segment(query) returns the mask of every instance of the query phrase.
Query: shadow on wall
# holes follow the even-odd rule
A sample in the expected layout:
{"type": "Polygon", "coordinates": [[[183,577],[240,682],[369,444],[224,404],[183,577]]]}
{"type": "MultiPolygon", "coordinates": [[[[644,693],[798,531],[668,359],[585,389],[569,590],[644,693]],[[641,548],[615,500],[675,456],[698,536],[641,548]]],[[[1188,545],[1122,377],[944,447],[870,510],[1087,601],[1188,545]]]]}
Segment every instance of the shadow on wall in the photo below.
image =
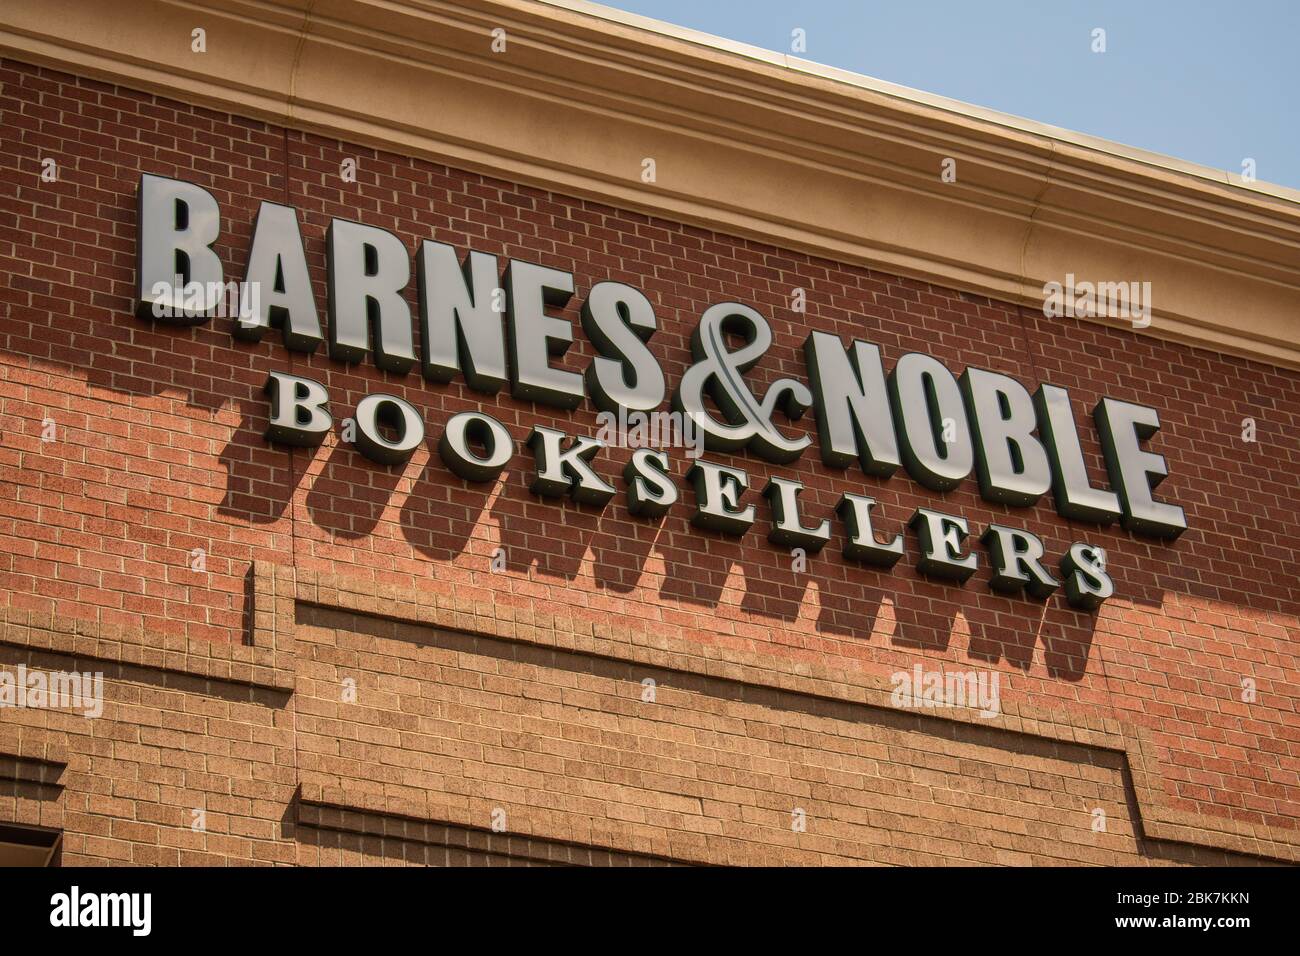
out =
{"type": "MultiPolygon", "coordinates": [[[[648,588],[668,603],[717,610],[732,581],[743,580],[739,608],[752,619],[781,627],[808,616],[817,634],[934,653],[946,653],[955,633],[968,635],[970,658],[1028,670],[1041,640],[1048,673],[1057,680],[1078,681],[1086,675],[1096,618],[1065,607],[1058,593],[1047,604],[999,596],[986,589],[988,565],[981,551],[981,571],[963,587],[928,581],[915,571],[916,543],[906,532],[907,556],[891,571],[880,571],[843,559],[838,553],[842,529],[835,525],[831,544],[797,571],[784,550],[766,542],[766,509],[752,485],[762,480],[752,461],[749,500],[756,504],[760,520],[738,540],[690,526],[691,494],[682,459],[673,460],[681,498],[666,517],[652,521],[629,516],[615,473],[623,462],[612,458],[601,466],[621,494],[601,511],[535,496],[527,488],[532,462],[527,452],[514,456],[501,486],[467,484],[445,468],[435,451],[444,413],[426,409],[428,458],[400,505],[400,531],[412,549],[431,561],[452,562],[462,556],[485,522],[497,526],[508,573],[574,582],[587,566],[598,588],[623,597],[648,588]]],[[[210,415],[234,406],[243,414],[218,457],[226,475],[217,514],[233,523],[264,525],[283,521],[293,498],[305,488],[304,508],[312,523],[339,541],[354,542],[375,534],[404,477],[403,469],[380,467],[336,440],[322,449],[290,449],[265,442],[269,404],[245,382],[213,377],[210,390],[191,388],[185,402],[210,415]]],[[[155,366],[137,362],[128,388],[116,368],[90,364],[63,373],[83,376],[94,391],[125,396],[157,396],[175,390],[164,344],[185,335],[169,328],[153,334],[144,326],[133,329],[136,345],[158,338],[155,366]]],[[[1057,554],[1074,533],[1103,545],[1118,556],[1119,600],[1160,607],[1168,581],[1142,577],[1137,560],[1125,566],[1126,533],[1072,526],[1045,508],[1035,533],[1056,522],[1057,554]]],[[[227,342],[224,356],[213,346],[213,359],[252,368],[255,378],[284,363],[271,342],[252,346],[227,342]]],[[[872,483],[893,520],[880,533],[900,531],[904,510],[875,479],[829,473],[837,487],[854,491],[872,483]]],[[[968,517],[974,530],[999,517],[973,495],[931,504],[968,517]]],[[[205,339],[225,334],[214,325],[196,333],[205,339]]],[[[897,487],[910,481],[899,475],[887,484],[897,487]]],[[[571,432],[587,427],[575,418],[571,432]]],[[[1193,529],[1183,539],[1195,542],[1193,529]]]]}
{"type": "MultiPolygon", "coordinates": [[[[1053,678],[1078,681],[1085,674],[1096,619],[1068,608],[980,593],[981,609],[963,608],[978,586],[973,580],[964,590],[925,580],[904,562],[892,572],[880,572],[840,558],[834,542],[798,570],[788,553],[767,542],[762,520],[740,539],[703,531],[688,524],[689,505],[681,500],[664,518],[645,520],[629,515],[620,497],[599,511],[568,502],[538,499],[526,489],[529,463],[516,457],[500,486],[465,484],[431,455],[401,507],[401,531],[413,549],[432,561],[455,561],[493,524],[495,541],[504,542],[502,571],[572,582],[589,572],[596,586],[615,595],[630,595],[640,589],[656,592],[666,604],[717,610],[730,586],[741,588],[740,608],[754,620],[774,622],[778,627],[809,617],[817,633],[932,652],[945,652],[955,632],[968,635],[970,656],[991,663],[1003,660],[1025,671],[1031,666],[1036,642],[1043,641],[1047,669],[1053,678]]],[[[911,562],[917,560],[913,543],[908,543],[911,562]]]]}
{"type": "MultiPolygon", "coordinates": [[[[615,597],[655,594],[664,604],[715,611],[735,592],[745,616],[783,631],[799,620],[816,634],[932,652],[945,652],[956,634],[968,637],[970,657],[1028,670],[1039,641],[1052,677],[1080,681],[1087,670],[1096,618],[1065,607],[1058,593],[1045,606],[1024,598],[1003,598],[987,590],[988,560],[965,587],[930,582],[915,573],[915,540],[904,534],[908,555],[890,573],[859,566],[838,556],[840,527],[827,550],[798,571],[784,551],[766,542],[766,510],[757,499],[764,468],[746,457],[733,462],[751,471],[750,499],[758,504],[759,522],[741,539],[728,538],[689,526],[690,490],[682,478],[686,463],[675,458],[674,469],[682,499],[663,520],[631,518],[621,496],[601,511],[536,498],[528,491],[529,455],[515,455],[500,491],[466,484],[444,468],[433,449],[450,401],[467,397],[456,385],[426,389],[416,373],[399,383],[375,371],[340,370],[318,354],[309,359],[287,352],[274,332],[258,345],[234,340],[226,319],[195,328],[153,328],[130,317],[129,282],[87,275],[93,305],[67,313],[11,304],[0,292],[0,325],[13,367],[31,366],[86,383],[94,398],[130,408],[121,418],[133,421],[141,409],[170,411],[158,399],[180,395],[209,441],[216,441],[213,418],[239,413],[217,458],[225,473],[215,514],[230,525],[269,526],[292,520],[291,501],[305,491],[303,512],[314,527],[343,543],[386,532],[383,515],[400,494],[405,473],[373,464],[340,443],[312,451],[270,446],[262,437],[268,425],[268,404],[260,389],[272,369],[322,376],[326,366],[363,387],[382,385],[426,406],[428,460],[400,502],[399,533],[419,556],[438,563],[461,560],[486,524],[495,524],[509,573],[571,583],[590,572],[597,588],[615,597]],[[55,349],[65,339],[76,348],[55,349]]],[[[976,532],[993,520],[1032,527],[1057,557],[1073,539],[1106,546],[1120,591],[1114,602],[1160,610],[1168,594],[1194,594],[1241,606],[1300,614],[1300,593],[1273,601],[1267,584],[1249,581],[1241,568],[1271,568],[1266,537],[1228,537],[1209,506],[1198,517],[1196,501],[1184,501],[1191,528],[1173,545],[1138,540],[1115,528],[1102,530],[1061,520],[1048,506],[1011,512],[986,505],[971,492],[972,480],[950,496],[923,495],[905,476],[886,482],[827,471],[824,477],[834,491],[867,491],[881,500],[881,532],[893,534],[919,501],[968,518],[976,532]]],[[[235,266],[232,250],[246,248],[254,198],[247,197],[244,210],[230,208],[230,230],[219,245],[224,263],[235,266]]],[[[503,398],[517,441],[538,411],[503,398]]],[[[304,237],[311,263],[323,260],[322,236],[310,229],[304,237]]],[[[589,416],[584,410],[556,426],[591,433],[589,416]]],[[[611,459],[602,465],[608,479],[622,462],[611,459]]],[[[1268,475],[1251,475],[1256,488],[1267,488],[1268,475]]],[[[13,296],[36,294],[36,287],[22,292],[16,275],[13,296]]],[[[1188,453],[1171,467],[1190,471],[1188,453]]],[[[803,461],[821,470],[811,449],[803,461]]]]}

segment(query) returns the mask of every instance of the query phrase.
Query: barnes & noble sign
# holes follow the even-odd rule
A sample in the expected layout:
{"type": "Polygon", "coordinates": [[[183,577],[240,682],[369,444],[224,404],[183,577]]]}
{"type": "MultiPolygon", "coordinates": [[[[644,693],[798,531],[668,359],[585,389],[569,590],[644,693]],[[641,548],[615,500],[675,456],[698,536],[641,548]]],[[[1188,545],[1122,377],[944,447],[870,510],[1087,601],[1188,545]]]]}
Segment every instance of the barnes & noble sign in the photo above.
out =
{"type": "MultiPolygon", "coordinates": [[[[794,463],[813,441],[807,434],[790,434],[778,423],[814,411],[822,462],[884,479],[901,469],[931,491],[947,492],[975,473],[981,495],[991,503],[1028,508],[1050,491],[1060,516],[1104,526],[1116,520],[1135,534],[1171,540],[1187,528],[1182,508],[1156,499],[1152,491],[1167,474],[1164,457],[1143,447],[1160,426],[1155,409],[1104,397],[1092,412],[1113,491],[1090,484],[1067,390],[1044,383],[1032,394],[1007,375],[970,366],[957,378],[937,359],[915,352],[901,356],[886,376],[878,346],[812,330],[803,345],[808,382],[783,377],[755,395],[744,377],[771,346],[771,328],[759,311],[728,301],[706,308],[691,338],[693,361],[671,394],[651,344],[659,320],[643,293],[620,282],[598,282],[581,303],[581,327],[597,354],[582,374],[555,366],[574,340],[573,324],[546,311],[566,304],[576,291],[572,274],[528,261],[510,260],[501,273],[496,256],[470,251],[462,263],[452,246],[424,239],[414,261],[419,313],[413,316],[404,294],[412,281],[412,260],[403,240],[383,229],[334,218],[326,235],[328,355],[351,365],[370,359],[379,369],[444,384],[461,375],[469,388],[491,396],[506,387],[518,399],[571,410],[588,397],[604,415],[657,416],[668,399],[684,435],[698,435],[705,451],[748,452],[771,463],[794,463]]],[[[325,342],[295,209],[268,201],[260,205],[242,283],[228,284],[213,246],[222,229],[219,205],[209,192],[191,183],[146,174],[140,181],[136,312],[142,319],[198,324],[218,314],[225,289],[239,289],[238,337],[255,342],[277,328],[287,349],[312,354],[325,342]]],[[[1080,540],[1052,562],[1037,535],[994,523],[978,537],[992,567],[992,590],[1044,600],[1060,587],[1073,607],[1092,610],[1115,592],[1102,548],[1080,540]]],[[[592,467],[607,442],[536,425],[525,442],[535,461],[531,492],[601,508],[619,492],[592,467]]],[[[438,454],[451,471],[468,482],[495,482],[514,454],[514,440],[502,423],[484,410],[453,415],[437,442],[438,454]]],[[[310,378],[272,371],[266,384],[270,407],[267,440],[297,446],[317,446],[335,425],[328,390],[310,378]]],[[[357,450],[383,466],[402,465],[425,441],[425,424],[416,407],[394,395],[370,394],[359,402],[351,418],[357,450]]],[[[738,537],[754,524],[757,507],[740,503],[751,482],[748,472],[696,456],[688,472],[694,525],[738,537]]],[[[978,559],[965,518],[919,507],[907,524],[916,536],[921,574],[960,583],[976,572],[978,559]]],[[[771,542],[815,553],[831,538],[831,517],[805,514],[798,481],[772,476],[762,490],[772,521],[771,542]]],[[[664,447],[637,447],[621,476],[629,512],[655,519],[681,496],[664,447]]],[[[844,556],[886,570],[904,556],[902,533],[878,541],[870,495],[845,493],[835,509],[845,535],[844,556]]]]}

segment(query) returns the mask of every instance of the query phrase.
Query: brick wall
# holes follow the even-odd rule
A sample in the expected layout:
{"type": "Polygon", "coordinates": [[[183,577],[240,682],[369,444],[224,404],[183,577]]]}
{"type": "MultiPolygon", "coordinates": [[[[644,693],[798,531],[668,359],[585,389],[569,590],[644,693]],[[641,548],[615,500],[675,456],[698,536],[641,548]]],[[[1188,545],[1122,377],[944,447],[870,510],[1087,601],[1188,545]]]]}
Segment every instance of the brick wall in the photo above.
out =
{"type": "MultiPolygon", "coordinates": [[[[1299,808],[1297,693],[1300,374],[976,297],[3,60],[0,82],[0,607],[7,608],[1,662],[111,661],[103,719],[0,710],[0,817],[65,828],[65,862],[339,862],[328,850],[346,836],[349,861],[435,860],[450,841],[487,830],[490,809],[506,805],[520,859],[588,860],[594,845],[621,861],[1197,861],[1228,853],[1294,858],[1299,808]],[[1157,407],[1170,475],[1158,494],[1185,507],[1190,529],[1172,545],[1061,520],[1050,504],[1015,510],[984,503],[972,479],[940,496],[900,473],[888,482],[824,467],[812,448],[793,466],[709,453],[748,470],[760,521],[740,540],[690,527],[690,492],[659,522],[631,518],[621,495],[601,512],[530,495],[531,454],[516,454],[499,488],[466,485],[429,453],[451,414],[481,406],[523,440],[534,423],[594,435],[594,408],[568,413],[359,366],[233,339],[227,319],[196,328],[156,327],[132,317],[136,184],[142,171],[195,181],[222,205],[220,252],[230,278],[242,276],[254,214],[263,199],[297,207],[323,315],[325,227],[334,215],[388,228],[413,247],[423,237],[574,272],[570,319],[594,281],[624,280],[651,298],[662,327],[651,343],[673,388],[689,362],[689,333],[707,305],[735,298],[770,317],[776,343],[749,378],[752,386],[805,373],[800,346],[810,327],[879,343],[888,369],[907,350],[1070,389],[1093,477],[1105,475],[1088,411],[1103,394],[1157,407]],[[837,538],[801,572],[766,537],[766,511],[757,493],[768,474],[800,479],[809,516],[826,517],[844,491],[876,496],[878,529],[895,533],[918,506],[1032,530],[1055,556],[1079,539],[1105,546],[1118,594],[1094,616],[989,592],[987,561],[964,588],[928,582],[914,572],[915,549],[889,574],[844,561],[837,538]],[[382,469],[333,436],[314,452],[267,446],[264,382],[273,369],[322,380],[341,419],[370,391],[400,395],[424,413],[430,441],[403,469],[382,469]],[[284,647],[258,645],[255,564],[336,578],[361,593],[467,610],[468,621],[400,637],[383,600],[363,614],[289,597],[284,647]],[[917,664],[998,671],[1007,724],[992,728],[889,711],[886,700],[853,695],[917,664]],[[637,634],[677,655],[653,715],[638,712],[641,674],[623,646],[576,652],[571,637],[604,631],[637,634]],[[517,615],[562,619],[551,658],[520,664],[517,615]],[[810,803],[808,833],[793,833],[787,821],[798,800],[810,803]],[[343,705],[334,689],[352,674],[359,701],[343,705]],[[211,806],[204,833],[189,828],[193,807],[211,806]],[[807,315],[790,311],[793,288],[807,290],[807,315]],[[1115,823],[1102,835],[1090,828],[1097,807],[1115,823]],[[834,690],[789,685],[815,672],[834,690]],[[1242,418],[1256,419],[1258,442],[1242,442],[1242,418]],[[356,159],[356,183],[339,177],[343,160],[356,159]],[[505,572],[490,572],[496,548],[506,548],[505,572]],[[45,158],[56,161],[57,181],[41,181],[45,158]],[[1255,681],[1257,699],[1242,702],[1242,679],[1255,681]],[[205,550],[206,570],[191,570],[192,549],[205,550]]],[[[579,331],[563,367],[584,370],[593,353],[579,331]]],[[[628,451],[603,453],[597,469],[616,485],[628,451]]]]}

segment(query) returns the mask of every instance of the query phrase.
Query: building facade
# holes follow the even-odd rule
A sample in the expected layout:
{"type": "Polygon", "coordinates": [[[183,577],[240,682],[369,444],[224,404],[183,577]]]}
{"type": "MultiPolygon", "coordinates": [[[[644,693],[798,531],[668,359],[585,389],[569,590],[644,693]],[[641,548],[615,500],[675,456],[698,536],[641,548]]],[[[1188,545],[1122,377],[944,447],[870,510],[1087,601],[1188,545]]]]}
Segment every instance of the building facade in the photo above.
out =
{"type": "Polygon", "coordinates": [[[8,0],[0,17],[0,670],[13,676],[0,718],[0,839],[6,860],[67,864],[1259,864],[1300,856],[1297,642],[1300,637],[1300,194],[585,5],[507,0],[311,2],[8,0]],[[185,281],[256,284],[260,301],[185,297],[152,281],[173,271],[185,281]],[[666,430],[650,453],[634,447],[637,410],[666,430]],[[54,699],[56,675],[84,677],[77,700],[54,699]]]}

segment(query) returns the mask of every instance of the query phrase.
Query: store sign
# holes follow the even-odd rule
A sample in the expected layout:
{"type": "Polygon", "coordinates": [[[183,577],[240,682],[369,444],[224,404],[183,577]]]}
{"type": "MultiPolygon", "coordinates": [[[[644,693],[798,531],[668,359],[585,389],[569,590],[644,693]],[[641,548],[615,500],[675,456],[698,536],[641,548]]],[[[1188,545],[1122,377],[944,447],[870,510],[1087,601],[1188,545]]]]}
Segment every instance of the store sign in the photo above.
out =
{"type": "MultiPolygon", "coordinates": [[[[1012,377],[971,366],[956,378],[939,360],[917,352],[903,355],[886,375],[878,346],[813,330],[803,344],[808,382],[783,377],[755,395],[745,375],[767,352],[773,338],[765,317],[747,305],[727,301],[707,308],[692,336],[693,362],[670,397],[673,410],[709,451],[748,452],[773,464],[796,462],[813,442],[780,426],[813,410],[822,462],[884,479],[901,469],[925,488],[946,493],[975,473],[982,496],[992,503],[1029,508],[1050,491],[1062,517],[1104,526],[1117,520],[1132,533],[1170,540],[1187,528],[1182,508],[1156,499],[1152,491],[1168,473],[1163,457],[1142,447],[1160,426],[1154,408],[1103,398],[1093,413],[1113,492],[1090,484],[1067,390],[1044,383],[1032,395],[1012,377]]],[[[597,282],[581,305],[581,327],[598,355],[582,374],[552,365],[574,342],[573,324],[546,311],[567,304],[576,289],[571,273],[514,259],[501,272],[496,257],[473,251],[461,262],[452,246],[424,239],[414,260],[419,312],[413,317],[404,293],[412,280],[411,258],[401,238],[375,227],[335,218],[326,232],[328,355],[351,365],[367,360],[399,376],[417,368],[426,381],[446,384],[459,374],[470,388],[490,396],[507,387],[515,398],[570,410],[589,398],[604,414],[657,414],[669,397],[668,384],[649,344],[659,325],[650,301],[635,288],[618,282],[597,282]]],[[[214,196],[195,184],[145,174],[140,183],[137,312],[142,319],[183,324],[209,322],[227,298],[238,299],[234,335],[255,342],[275,328],[287,349],[313,354],[324,341],[295,209],[266,201],[260,205],[243,282],[227,283],[213,244],[221,234],[220,210],[214,196]]],[[[1024,530],[993,524],[979,538],[993,567],[991,589],[1044,600],[1062,586],[1072,607],[1091,610],[1115,592],[1102,548],[1076,541],[1051,569],[1040,538],[1024,530]]],[[[536,425],[525,442],[535,459],[532,493],[603,507],[619,492],[591,467],[605,441],[536,425]]],[[[453,415],[437,443],[445,466],[467,482],[495,482],[513,455],[515,442],[503,424],[485,411],[453,415]]],[[[416,407],[394,395],[372,394],[359,401],[352,418],[357,450],[382,466],[403,465],[425,441],[425,425],[416,407]]],[[[268,441],[311,447],[335,427],[328,389],[313,379],[274,371],[265,386],[270,402],[268,441]]],[[[686,474],[694,495],[693,524],[738,537],[755,522],[756,508],[740,502],[751,483],[747,471],[697,457],[686,474]]],[[[920,507],[908,522],[917,537],[923,575],[963,583],[976,571],[978,556],[966,543],[971,528],[963,517],[920,507]]],[[[804,515],[798,481],[772,476],[763,489],[774,524],[768,538],[778,546],[817,552],[831,539],[831,521],[804,515]]],[[[638,447],[622,475],[630,513],[654,519],[680,498],[665,449],[638,447]]],[[[904,555],[901,533],[882,543],[872,523],[873,497],[848,493],[837,503],[847,558],[887,570],[904,555]]]]}

